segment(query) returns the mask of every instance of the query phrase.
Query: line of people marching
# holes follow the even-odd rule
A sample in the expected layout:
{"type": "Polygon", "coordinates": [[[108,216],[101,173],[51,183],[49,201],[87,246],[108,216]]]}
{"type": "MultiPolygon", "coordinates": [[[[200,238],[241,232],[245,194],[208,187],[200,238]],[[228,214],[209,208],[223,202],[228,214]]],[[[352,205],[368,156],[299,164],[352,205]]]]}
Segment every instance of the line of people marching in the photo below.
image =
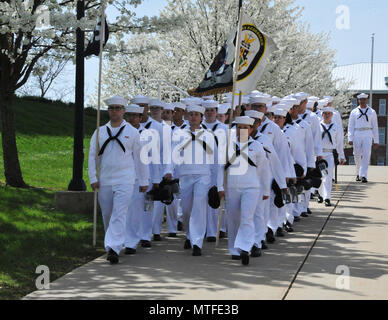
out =
{"type": "Polygon", "coordinates": [[[243,96],[240,108],[237,97],[232,107],[232,95],[224,95],[220,104],[211,96],[202,98],[190,97],[174,103],[169,103],[143,96],[134,97],[129,104],[126,99],[116,96],[106,100],[110,121],[98,130],[98,149],[96,149],[97,130],[92,136],[89,157],[89,177],[92,188],[99,191],[98,198],[104,222],[107,257],[111,264],[119,263],[119,253],[125,248],[125,254],[135,254],[137,246],[151,247],[151,241],[160,241],[164,215],[165,211],[168,237],[176,237],[179,230],[183,229],[186,234],[184,249],[191,249],[194,256],[201,256],[203,241],[216,242],[220,200],[225,198],[225,206],[221,220],[220,239],[227,236],[229,252],[234,260],[241,260],[243,265],[249,264],[249,257],[260,257],[262,249],[268,249],[267,244],[275,242],[275,237],[283,237],[285,232],[293,232],[293,223],[310,214],[309,201],[318,193],[318,201],[330,206],[334,166],[345,162],[343,146],[344,135],[341,116],[332,106],[333,98],[328,96],[320,99],[301,92],[280,99],[254,90],[249,96],[243,96]],[[167,190],[167,201],[156,201],[156,194],[167,190]],[[172,189],[164,188],[179,183],[179,193],[171,197],[172,189]],[[229,125],[229,108],[234,108],[234,121],[229,125]]]}

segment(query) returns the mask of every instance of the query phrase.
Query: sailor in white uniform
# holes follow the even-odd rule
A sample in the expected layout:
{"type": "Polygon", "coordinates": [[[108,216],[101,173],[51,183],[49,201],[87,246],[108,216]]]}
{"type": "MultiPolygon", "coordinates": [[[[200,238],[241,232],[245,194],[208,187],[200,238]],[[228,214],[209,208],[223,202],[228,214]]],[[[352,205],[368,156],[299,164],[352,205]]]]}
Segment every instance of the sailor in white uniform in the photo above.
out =
{"type": "MultiPolygon", "coordinates": [[[[135,182],[133,194],[128,208],[126,220],[125,249],[125,254],[129,255],[136,253],[136,248],[141,239],[141,224],[145,209],[145,192],[139,192],[139,178],[137,177],[135,182]]],[[[143,114],[144,108],[139,106],[135,104],[131,104],[125,108],[126,112],[124,116],[125,120],[131,125],[138,130],[140,135],[143,131],[140,124],[141,119],[143,114]]],[[[144,145],[144,142],[141,143],[144,145]]]]}
{"type": "MultiPolygon", "coordinates": [[[[149,130],[145,132],[151,133],[148,141],[151,141],[155,148],[150,149],[149,155],[153,161],[149,164],[151,180],[148,191],[158,188],[160,182],[161,182],[163,174],[162,155],[162,145],[163,129],[161,121],[161,115],[163,103],[156,99],[149,99],[148,102],[147,108],[150,107],[151,117],[146,114],[145,117],[145,121],[140,123],[141,127],[141,130],[149,130]],[[153,150],[155,150],[155,154],[153,154],[153,150]],[[158,118],[156,120],[152,117],[158,118]]],[[[152,209],[146,211],[142,218],[141,233],[141,247],[151,247],[152,227],[152,218],[155,205],[159,202],[155,201],[152,209]]],[[[132,103],[137,100],[134,98],[132,103]]],[[[144,112],[143,114],[142,122],[144,118],[144,112]]]]}
{"type": "Polygon", "coordinates": [[[319,193],[323,198],[327,207],[331,206],[331,195],[333,175],[334,168],[335,164],[333,151],[336,150],[338,154],[339,158],[339,162],[342,166],[345,162],[345,159],[343,147],[343,142],[341,132],[341,128],[338,128],[337,124],[333,121],[334,108],[330,107],[325,107],[322,111],[323,120],[320,124],[321,130],[321,135],[323,151],[323,159],[327,161],[328,165],[327,170],[328,174],[323,176],[322,181],[321,187],[319,189],[319,193]]]}
{"type": "Polygon", "coordinates": [[[103,217],[105,232],[105,248],[108,253],[107,258],[112,264],[119,263],[119,255],[125,242],[125,237],[126,217],[129,205],[134,189],[135,182],[137,177],[139,181],[139,192],[146,192],[148,185],[148,167],[140,160],[140,154],[142,146],[140,140],[140,136],[136,129],[127,123],[123,118],[127,102],[125,99],[116,96],[105,101],[108,106],[108,110],[110,121],[105,125],[100,127],[98,131],[98,149],[96,149],[97,129],[93,135],[90,144],[89,159],[88,163],[89,167],[89,178],[93,190],[99,189],[99,193],[98,198],[103,217]],[[98,155],[98,161],[97,166],[95,159],[97,153],[98,155]],[[99,167],[99,177],[97,173],[99,167]]]}
{"type": "MultiPolygon", "coordinates": [[[[237,128],[237,138],[231,147],[228,157],[228,161],[226,165],[219,168],[218,179],[218,189],[220,192],[220,197],[223,197],[223,184],[222,177],[225,170],[227,174],[226,179],[226,198],[228,230],[228,247],[233,259],[241,259],[243,265],[249,264],[249,252],[255,249],[254,245],[255,241],[255,234],[254,215],[258,201],[261,200],[258,196],[262,187],[261,182],[261,176],[266,175],[269,182],[267,160],[264,149],[261,144],[250,137],[253,127],[254,119],[246,116],[236,118],[237,128]]],[[[263,190],[261,194],[269,195],[269,187],[267,190],[263,190]]]]}
{"type": "MultiPolygon", "coordinates": [[[[279,157],[279,158],[283,158],[289,154],[288,144],[281,130],[275,123],[264,116],[262,122],[258,128],[258,132],[267,136],[271,142],[279,157]]],[[[251,95],[250,100],[251,105],[251,109],[267,114],[267,104],[270,100],[272,96],[266,95],[251,95]]],[[[268,231],[266,235],[266,239],[268,243],[273,243],[275,240],[274,234],[271,228],[268,228],[268,231]]],[[[265,202],[265,208],[264,210],[267,223],[268,223],[270,215],[270,201],[265,202]]],[[[272,196],[275,195],[271,192],[272,196]]]]}
{"type": "MultiPolygon", "coordinates": [[[[208,99],[203,102],[202,105],[205,109],[204,119],[202,123],[202,127],[213,132],[216,138],[217,138],[216,143],[226,143],[228,132],[228,126],[220,122],[217,118],[217,112],[219,105],[217,101],[212,100],[208,99]]],[[[206,238],[207,242],[215,242],[216,240],[218,221],[219,209],[214,209],[208,205],[207,212],[207,219],[206,238]]],[[[217,182],[217,172],[213,172],[213,176],[211,178],[211,187],[216,186],[217,182]]],[[[224,226],[220,228],[220,238],[224,238],[226,230],[224,226]]],[[[222,215],[222,219],[225,221],[226,220],[225,215],[222,215]]]]}
{"type": "Polygon", "coordinates": [[[367,177],[368,169],[370,161],[372,145],[373,143],[373,148],[377,149],[379,144],[378,124],[376,112],[371,108],[367,104],[368,95],[363,93],[357,96],[359,100],[360,105],[351,112],[348,127],[348,138],[349,144],[353,146],[353,150],[356,167],[356,175],[357,173],[356,182],[361,180],[364,184],[368,182],[367,177]]]}
{"type": "MultiPolygon", "coordinates": [[[[208,192],[211,187],[211,178],[218,169],[218,150],[214,135],[211,131],[204,129],[201,124],[205,108],[201,106],[193,106],[187,108],[189,116],[190,127],[174,132],[173,139],[172,157],[173,163],[180,180],[180,186],[181,202],[183,218],[183,225],[186,232],[186,240],[184,246],[185,250],[192,248],[193,257],[202,255],[202,246],[206,231],[208,198],[208,192]]],[[[223,175],[221,178],[223,184],[223,175]]],[[[167,178],[171,178],[170,174],[167,178]]]]}

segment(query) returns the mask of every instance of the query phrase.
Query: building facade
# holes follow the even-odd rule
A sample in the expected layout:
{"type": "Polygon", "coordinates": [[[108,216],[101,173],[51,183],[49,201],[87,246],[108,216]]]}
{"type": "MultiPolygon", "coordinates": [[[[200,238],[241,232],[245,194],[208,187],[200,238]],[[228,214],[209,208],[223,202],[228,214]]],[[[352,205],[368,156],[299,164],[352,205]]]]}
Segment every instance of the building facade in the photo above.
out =
{"type": "MultiPolygon", "coordinates": [[[[378,117],[379,133],[379,147],[377,150],[373,150],[371,156],[371,164],[373,165],[388,166],[387,132],[388,124],[387,108],[388,100],[388,63],[374,63],[373,70],[372,106],[368,100],[368,105],[373,107],[376,112],[378,117]]],[[[358,64],[340,66],[334,69],[333,74],[335,79],[341,79],[351,84],[348,90],[354,93],[353,97],[351,100],[351,109],[355,109],[358,105],[356,96],[361,93],[370,94],[371,64],[369,63],[360,63],[358,64]]],[[[351,148],[346,148],[345,153],[348,164],[354,164],[353,149],[351,148]]]]}

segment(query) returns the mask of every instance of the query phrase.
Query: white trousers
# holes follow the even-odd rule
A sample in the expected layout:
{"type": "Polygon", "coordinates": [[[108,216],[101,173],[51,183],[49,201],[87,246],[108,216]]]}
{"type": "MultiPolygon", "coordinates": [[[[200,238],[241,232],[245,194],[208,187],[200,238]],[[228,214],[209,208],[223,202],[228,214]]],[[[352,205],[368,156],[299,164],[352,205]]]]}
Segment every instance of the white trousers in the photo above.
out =
{"type": "Polygon", "coordinates": [[[272,190],[271,192],[270,201],[269,219],[268,223],[268,227],[275,233],[277,229],[279,226],[279,216],[280,212],[278,207],[274,204],[275,194],[272,190]]]}
{"type": "Polygon", "coordinates": [[[285,208],[286,218],[288,222],[292,225],[294,222],[294,217],[293,213],[295,204],[291,203],[287,204],[286,203],[285,208]]]}
{"type": "Polygon", "coordinates": [[[160,234],[162,230],[163,216],[164,212],[164,208],[166,208],[167,224],[167,233],[177,233],[177,226],[178,216],[177,218],[178,210],[178,201],[174,198],[173,202],[170,205],[166,205],[159,201],[155,201],[153,210],[152,215],[152,234],[160,234]]]}
{"type": "Polygon", "coordinates": [[[258,199],[254,215],[254,219],[255,235],[254,245],[259,248],[263,247],[262,246],[261,241],[265,239],[265,235],[267,231],[267,224],[265,220],[265,214],[264,209],[269,200],[263,200],[263,194],[261,190],[260,189],[257,198],[258,199]]]}
{"type": "Polygon", "coordinates": [[[121,184],[123,185],[107,186],[101,186],[99,191],[98,198],[103,217],[105,232],[105,247],[106,251],[113,249],[118,255],[120,252],[125,242],[126,226],[126,219],[128,208],[134,188],[134,184],[121,184]]]}
{"type": "Polygon", "coordinates": [[[324,200],[329,199],[330,201],[331,197],[332,185],[332,181],[334,174],[334,168],[335,166],[334,161],[334,157],[332,153],[324,153],[323,157],[328,163],[328,169],[327,167],[328,174],[323,176],[322,179],[322,183],[319,189],[319,193],[322,197],[324,200]]]}
{"type": "Polygon", "coordinates": [[[227,204],[227,210],[228,214],[227,218],[228,226],[228,244],[229,252],[233,255],[240,255],[241,250],[249,252],[254,244],[255,242],[255,233],[254,216],[258,200],[259,189],[255,188],[230,188],[226,190],[227,204]]]}
{"type": "MultiPolygon", "coordinates": [[[[152,233],[152,216],[153,208],[152,210],[148,210],[143,212],[141,219],[141,223],[140,234],[141,240],[144,240],[151,241],[152,233]]],[[[149,192],[152,188],[152,184],[150,184],[148,189],[147,192],[149,192]]],[[[156,200],[154,203],[153,201],[153,206],[155,206],[156,200]]]]}
{"type": "Polygon", "coordinates": [[[282,208],[278,208],[278,227],[282,228],[283,226],[283,224],[285,224],[287,220],[286,213],[286,206],[285,204],[282,208]]]}
{"type": "Polygon", "coordinates": [[[360,133],[355,133],[353,143],[353,151],[356,167],[356,174],[362,177],[367,178],[367,174],[371,156],[372,140],[373,140],[372,136],[368,133],[358,132],[360,133]]]}
{"type": "Polygon", "coordinates": [[[210,177],[206,175],[185,175],[180,177],[181,196],[181,200],[183,224],[187,239],[189,239],[192,246],[196,245],[202,249],[203,241],[206,232],[208,197],[208,193],[210,186],[210,177]]]}
{"type": "Polygon", "coordinates": [[[142,219],[144,214],[144,207],[145,193],[139,192],[139,186],[137,182],[134,186],[134,189],[127,212],[126,223],[125,247],[128,248],[136,249],[137,245],[141,239],[141,227],[142,219]]]}

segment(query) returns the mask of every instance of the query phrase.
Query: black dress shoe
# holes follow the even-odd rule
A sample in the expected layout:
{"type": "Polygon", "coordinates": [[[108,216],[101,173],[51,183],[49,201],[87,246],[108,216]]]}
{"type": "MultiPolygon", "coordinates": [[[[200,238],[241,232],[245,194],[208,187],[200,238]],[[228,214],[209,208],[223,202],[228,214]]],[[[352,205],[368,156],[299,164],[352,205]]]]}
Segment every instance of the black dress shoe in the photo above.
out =
{"type": "Polygon", "coordinates": [[[362,183],[368,183],[367,179],[364,177],[362,177],[362,183]]]}
{"type": "Polygon", "coordinates": [[[232,255],[232,260],[241,260],[241,256],[239,255],[232,255]]]}
{"type": "Polygon", "coordinates": [[[289,222],[287,221],[288,222],[284,225],[284,229],[287,231],[285,232],[289,232],[289,233],[294,231],[294,230],[289,222]]]}
{"type": "Polygon", "coordinates": [[[248,265],[249,263],[249,253],[246,251],[241,251],[241,254],[240,254],[243,266],[244,265],[248,265]]]}
{"type": "Polygon", "coordinates": [[[178,221],[177,228],[178,231],[182,231],[183,229],[183,223],[180,221],[178,221]]]}
{"type": "Polygon", "coordinates": [[[112,249],[110,249],[107,256],[107,260],[110,261],[111,264],[117,264],[119,261],[119,257],[117,253],[112,249]]]}
{"type": "Polygon", "coordinates": [[[216,237],[208,237],[206,238],[207,242],[216,242],[216,237]]]}
{"type": "Polygon", "coordinates": [[[269,228],[267,233],[266,234],[266,242],[269,243],[274,243],[276,240],[274,236],[273,231],[269,228]]]}
{"type": "Polygon", "coordinates": [[[151,242],[147,240],[141,240],[141,246],[147,248],[151,247],[151,242]]]}
{"type": "Polygon", "coordinates": [[[298,217],[294,217],[294,221],[297,222],[299,222],[301,219],[298,217]]]}
{"type": "Polygon", "coordinates": [[[170,233],[169,232],[168,237],[177,237],[177,234],[175,233],[170,233]]]}
{"type": "Polygon", "coordinates": [[[191,243],[189,239],[186,239],[184,245],[184,249],[191,249],[192,245],[191,247],[191,243]]]}
{"type": "Polygon", "coordinates": [[[310,216],[312,214],[311,210],[308,208],[307,207],[307,212],[310,216]]]}
{"type": "Polygon", "coordinates": [[[262,247],[261,249],[264,250],[268,249],[268,247],[264,240],[261,241],[262,247]]]}
{"type": "Polygon", "coordinates": [[[281,227],[278,227],[278,228],[275,235],[278,237],[284,237],[285,236],[281,227]]]}
{"type": "Polygon", "coordinates": [[[199,247],[195,245],[194,244],[193,249],[192,255],[195,256],[201,256],[201,248],[199,248],[199,247]]]}
{"type": "Polygon", "coordinates": [[[153,237],[153,241],[162,241],[162,239],[160,235],[161,234],[154,234],[153,237]]]}
{"type": "Polygon", "coordinates": [[[308,216],[307,212],[302,212],[301,215],[303,217],[308,217],[308,216]]]}
{"type": "Polygon", "coordinates": [[[128,255],[132,255],[136,253],[136,249],[126,247],[125,250],[125,254],[128,255]]]}
{"type": "Polygon", "coordinates": [[[222,238],[226,238],[226,232],[220,231],[219,238],[221,239],[222,238]]]}
{"type": "Polygon", "coordinates": [[[358,182],[362,181],[361,180],[359,176],[360,175],[357,175],[356,180],[358,182]]]}
{"type": "Polygon", "coordinates": [[[320,196],[318,196],[317,202],[319,203],[323,203],[323,198],[320,196]]]}
{"type": "Polygon", "coordinates": [[[261,255],[261,249],[255,246],[253,246],[251,250],[251,257],[260,257],[261,255]]]}
{"type": "Polygon", "coordinates": [[[325,206],[327,207],[331,207],[332,206],[330,201],[331,200],[327,199],[325,201],[325,206]]]}

